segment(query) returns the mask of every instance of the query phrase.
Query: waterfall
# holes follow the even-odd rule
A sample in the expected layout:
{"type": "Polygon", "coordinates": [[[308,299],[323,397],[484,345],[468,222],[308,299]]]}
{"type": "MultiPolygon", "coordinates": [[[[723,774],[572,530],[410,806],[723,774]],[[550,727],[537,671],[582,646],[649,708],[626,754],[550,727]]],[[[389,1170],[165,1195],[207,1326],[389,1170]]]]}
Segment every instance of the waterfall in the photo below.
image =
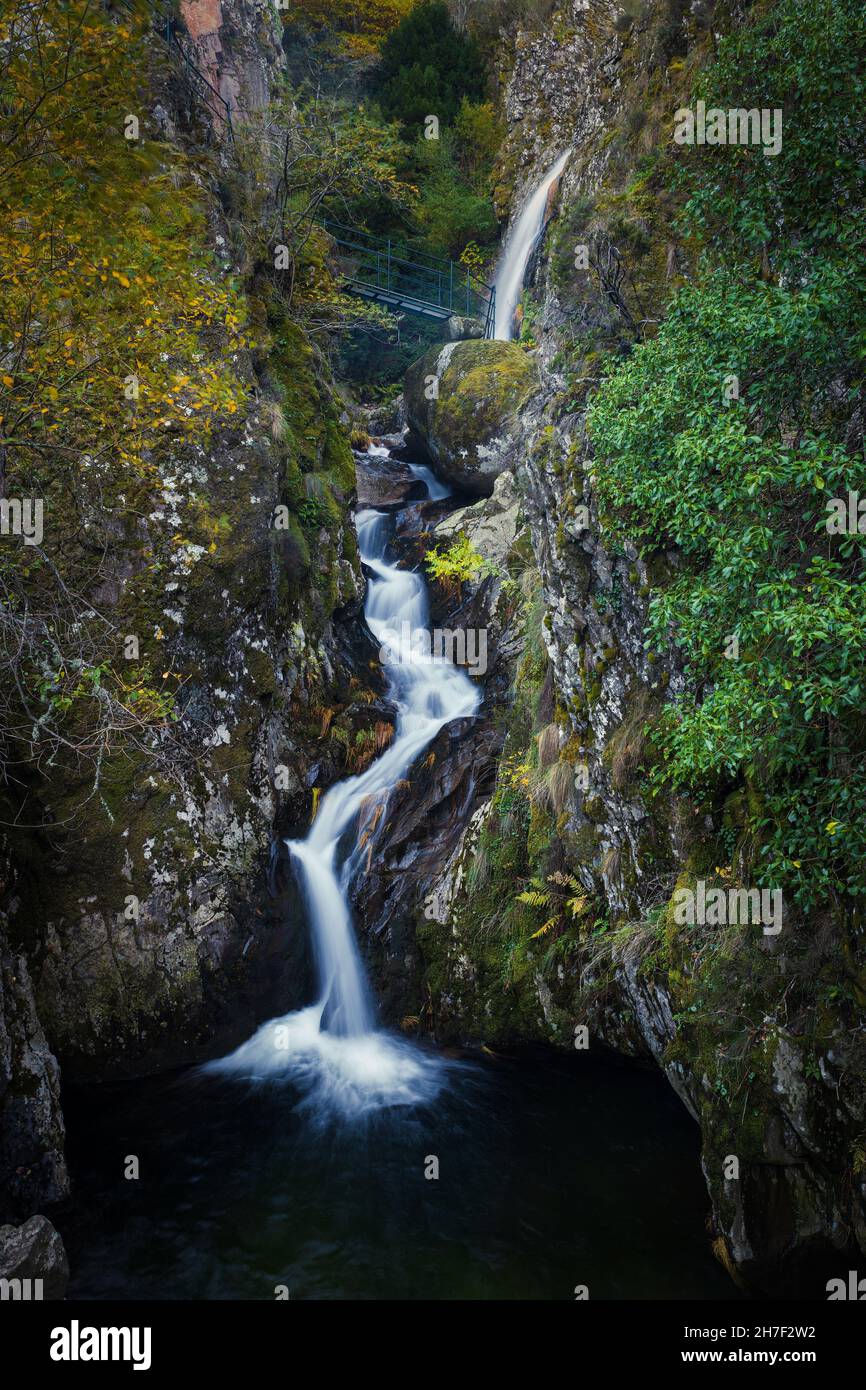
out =
{"type": "Polygon", "coordinates": [[[451,494],[451,490],[437,478],[430,468],[425,465],[409,463],[408,467],[414,476],[425,483],[427,487],[429,499],[436,501],[447,497],[451,494]]]}
{"type": "MultiPolygon", "coordinates": [[[[387,514],[368,509],[357,513],[356,524],[361,557],[370,572],[365,605],[366,622],[381,645],[380,654],[398,716],[392,744],[362,773],[334,785],[324,796],[306,840],[286,842],[299,870],[307,903],[317,971],[318,998],[309,1008],[269,1021],[234,1052],[203,1067],[202,1072],[258,1078],[286,1076],[307,1091],[311,1108],[355,1112],[386,1104],[413,1103],[435,1092],[442,1064],[407,1041],[376,1029],[373,1007],[353,929],[349,901],[351,883],[363,860],[363,828],[373,829],[377,808],[383,817],[389,793],[445,724],[476,713],[481,697],[467,676],[447,659],[430,653],[427,594],[422,577],[385,561],[390,529],[387,514]],[[348,827],[356,825],[354,846],[341,864],[337,851],[348,827]]],[[[449,494],[421,464],[412,470],[427,483],[429,493],[449,494]]],[[[370,453],[387,457],[387,449],[370,445],[370,453]]]]}
{"type": "Polygon", "coordinates": [[[562,172],[571,153],[569,148],[547,172],[527,202],[509,233],[495,282],[496,298],[495,339],[512,340],[514,315],[520,302],[527,264],[536,241],[543,228],[546,205],[550,187],[562,172]]]}

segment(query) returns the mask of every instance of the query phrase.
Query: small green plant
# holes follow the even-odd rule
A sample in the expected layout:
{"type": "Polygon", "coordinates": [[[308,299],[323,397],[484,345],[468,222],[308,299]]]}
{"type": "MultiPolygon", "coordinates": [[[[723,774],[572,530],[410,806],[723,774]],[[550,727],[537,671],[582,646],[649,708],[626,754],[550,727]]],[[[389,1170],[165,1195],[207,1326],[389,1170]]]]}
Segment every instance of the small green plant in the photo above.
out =
{"type": "Polygon", "coordinates": [[[498,573],[498,568],[484,559],[474,548],[464,532],[460,532],[452,544],[445,550],[435,547],[425,556],[425,565],[432,578],[443,585],[447,592],[460,594],[464,582],[498,573]]]}
{"type": "Polygon", "coordinates": [[[558,925],[562,926],[569,916],[572,920],[581,919],[588,909],[588,899],[582,886],[573,875],[560,872],[555,872],[547,876],[547,882],[553,886],[548,889],[540,879],[530,879],[530,887],[517,895],[516,900],[526,906],[540,910],[552,910],[552,915],[548,917],[539,929],[532,933],[531,939],[542,936],[558,925]]]}
{"type": "Polygon", "coordinates": [[[329,526],[331,519],[327,505],[322,499],[315,497],[309,497],[298,507],[298,516],[302,526],[307,529],[316,530],[329,526]]]}

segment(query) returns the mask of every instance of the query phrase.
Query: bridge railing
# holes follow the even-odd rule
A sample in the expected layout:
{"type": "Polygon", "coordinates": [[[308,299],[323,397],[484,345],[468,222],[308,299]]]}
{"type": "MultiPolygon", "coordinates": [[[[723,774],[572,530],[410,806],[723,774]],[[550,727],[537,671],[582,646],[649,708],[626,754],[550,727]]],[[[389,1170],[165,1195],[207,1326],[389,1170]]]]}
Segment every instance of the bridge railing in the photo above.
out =
{"type": "Polygon", "coordinates": [[[473,317],[481,321],[486,338],[493,335],[495,321],[495,289],[481,280],[468,267],[453,261],[440,259],[391,239],[384,238],[326,219],[323,224],[335,243],[345,280],[361,294],[416,312],[443,319],[456,315],[473,317]]]}

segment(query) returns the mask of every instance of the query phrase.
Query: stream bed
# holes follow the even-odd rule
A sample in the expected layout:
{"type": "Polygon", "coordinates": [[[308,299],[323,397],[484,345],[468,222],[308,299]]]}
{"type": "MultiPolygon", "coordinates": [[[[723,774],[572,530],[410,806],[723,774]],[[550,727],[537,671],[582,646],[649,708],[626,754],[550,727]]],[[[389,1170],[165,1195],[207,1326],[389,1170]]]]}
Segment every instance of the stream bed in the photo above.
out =
{"type": "Polygon", "coordinates": [[[75,1202],[60,1222],[73,1271],[69,1297],[92,1299],[274,1299],[278,1284],[294,1299],[573,1299],[576,1284],[586,1284],[592,1299],[736,1298],[736,1290],[711,1255],[705,1224],[707,1198],[698,1163],[698,1131],[662,1077],[642,1067],[544,1050],[477,1060],[445,1059],[446,1080],[435,1100],[425,1106],[391,1106],[351,1120],[311,1123],[301,1094],[288,1079],[264,1085],[189,1072],[68,1093],[65,1103],[75,1202]],[[133,1153],[140,1161],[140,1178],[124,1180],[124,1162],[133,1153]],[[424,1178],[430,1155],[439,1158],[439,1179],[424,1178]]]}

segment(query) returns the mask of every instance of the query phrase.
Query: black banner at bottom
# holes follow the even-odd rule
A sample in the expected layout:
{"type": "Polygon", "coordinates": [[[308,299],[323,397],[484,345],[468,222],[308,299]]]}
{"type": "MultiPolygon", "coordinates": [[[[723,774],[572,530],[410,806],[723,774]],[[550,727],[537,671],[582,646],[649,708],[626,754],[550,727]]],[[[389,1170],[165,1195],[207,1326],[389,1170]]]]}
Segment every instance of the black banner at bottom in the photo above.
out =
{"type": "Polygon", "coordinates": [[[591,1356],[613,1370],[667,1373],[674,1366],[812,1367],[825,1375],[860,1354],[866,1325],[866,1310],[856,1298],[826,1302],[641,1302],[577,1300],[569,1306],[534,1302],[510,1303],[402,1302],[398,1322],[389,1303],[379,1323],[373,1303],[363,1303],[363,1324],[358,1323],[357,1307],[329,1301],[219,1302],[105,1302],[0,1303],[0,1355],[6,1372],[15,1358],[23,1368],[49,1374],[50,1381],[99,1376],[100,1370],[158,1377],[197,1374],[293,1373],[299,1356],[309,1357],[315,1345],[326,1350],[328,1376],[333,1376],[342,1356],[372,1367],[386,1355],[394,1373],[394,1352],[404,1346],[415,1371],[421,1363],[426,1380],[439,1362],[453,1376],[459,1347],[468,1333],[488,1372],[514,1355],[516,1340],[526,1354],[533,1345],[545,1364],[554,1339],[565,1338],[562,1349],[582,1363],[591,1356]],[[452,1329],[462,1338],[456,1345],[448,1335],[452,1329]],[[531,1340],[538,1331],[546,1338],[542,1344],[531,1340]],[[325,1334],[325,1343],[308,1340],[325,1334]]]}

